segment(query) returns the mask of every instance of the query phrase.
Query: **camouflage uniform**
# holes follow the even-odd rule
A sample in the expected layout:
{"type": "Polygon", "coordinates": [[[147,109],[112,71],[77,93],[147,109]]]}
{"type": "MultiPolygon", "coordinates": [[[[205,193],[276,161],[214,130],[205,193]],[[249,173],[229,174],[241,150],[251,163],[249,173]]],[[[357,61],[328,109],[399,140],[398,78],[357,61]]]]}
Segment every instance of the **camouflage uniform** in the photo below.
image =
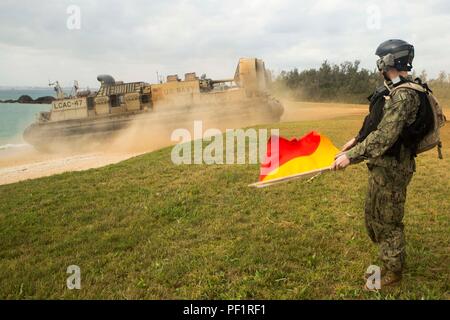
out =
{"type": "Polygon", "coordinates": [[[415,170],[415,161],[410,150],[402,146],[398,158],[391,156],[383,155],[396,141],[405,125],[409,125],[415,120],[420,101],[418,94],[412,90],[402,88],[397,90],[391,97],[386,100],[383,111],[383,117],[376,130],[372,132],[361,142],[348,151],[347,155],[352,162],[365,159],[369,160],[367,164],[369,171],[368,191],[365,203],[365,224],[371,240],[380,245],[380,257],[386,269],[398,273],[402,271],[405,259],[405,245],[403,218],[407,187],[415,170]]]}

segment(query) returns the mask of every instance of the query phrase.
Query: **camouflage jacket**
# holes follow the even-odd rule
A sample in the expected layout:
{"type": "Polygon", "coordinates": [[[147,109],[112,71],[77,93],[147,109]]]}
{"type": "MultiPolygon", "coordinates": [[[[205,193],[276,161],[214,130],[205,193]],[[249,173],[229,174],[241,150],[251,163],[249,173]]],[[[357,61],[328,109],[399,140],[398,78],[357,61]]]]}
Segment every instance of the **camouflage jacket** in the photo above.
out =
{"type": "Polygon", "coordinates": [[[361,142],[357,144],[346,153],[352,163],[368,159],[370,164],[386,167],[404,167],[398,169],[404,169],[410,171],[415,171],[415,162],[410,151],[402,146],[400,153],[399,161],[395,157],[383,155],[397,140],[404,127],[409,125],[414,122],[420,103],[419,95],[414,90],[401,88],[389,97],[387,96],[383,111],[383,117],[376,130],[372,132],[361,142]]]}

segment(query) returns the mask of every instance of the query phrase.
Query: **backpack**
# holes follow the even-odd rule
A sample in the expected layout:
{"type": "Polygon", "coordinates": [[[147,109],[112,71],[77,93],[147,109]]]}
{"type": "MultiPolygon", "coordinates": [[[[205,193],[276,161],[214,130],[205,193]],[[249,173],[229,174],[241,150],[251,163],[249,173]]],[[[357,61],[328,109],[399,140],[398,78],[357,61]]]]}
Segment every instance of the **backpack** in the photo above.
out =
{"type": "Polygon", "coordinates": [[[356,141],[357,143],[361,142],[372,132],[377,129],[377,127],[383,116],[383,109],[385,102],[385,96],[389,96],[389,91],[386,86],[382,86],[377,88],[374,93],[367,98],[370,102],[369,107],[369,114],[365,118],[362,126],[359,132],[356,137],[356,141]]]}
{"type": "Polygon", "coordinates": [[[414,141],[414,154],[419,154],[437,147],[438,151],[438,157],[442,160],[442,143],[440,140],[440,128],[444,126],[446,121],[446,118],[438,101],[426,83],[422,83],[420,79],[416,78],[414,82],[405,82],[392,89],[389,94],[390,96],[400,88],[405,88],[417,91],[418,92],[421,102],[417,115],[416,120],[411,126],[409,126],[407,134],[410,140],[414,141]]]}

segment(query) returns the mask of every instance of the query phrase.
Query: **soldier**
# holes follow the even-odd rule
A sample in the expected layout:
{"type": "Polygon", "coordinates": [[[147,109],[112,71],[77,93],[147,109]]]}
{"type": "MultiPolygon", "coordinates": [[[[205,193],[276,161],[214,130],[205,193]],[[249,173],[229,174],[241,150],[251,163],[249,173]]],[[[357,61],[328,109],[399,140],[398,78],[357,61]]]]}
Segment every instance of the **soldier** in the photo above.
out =
{"type": "Polygon", "coordinates": [[[366,160],[369,171],[368,190],[365,202],[365,222],[367,231],[371,240],[380,246],[380,257],[383,263],[381,270],[381,286],[388,286],[400,281],[405,263],[405,243],[403,219],[407,187],[415,171],[415,151],[419,142],[408,140],[407,129],[415,122],[420,104],[420,97],[416,91],[405,88],[400,88],[389,94],[392,89],[408,80],[408,73],[412,68],[412,61],[414,57],[414,47],[403,40],[389,40],[379,45],[375,53],[381,58],[377,62],[377,67],[385,79],[385,86],[376,90],[374,94],[369,97],[370,103],[370,112],[357,136],[346,143],[336,158],[332,169],[342,169],[351,164],[366,160]]]}

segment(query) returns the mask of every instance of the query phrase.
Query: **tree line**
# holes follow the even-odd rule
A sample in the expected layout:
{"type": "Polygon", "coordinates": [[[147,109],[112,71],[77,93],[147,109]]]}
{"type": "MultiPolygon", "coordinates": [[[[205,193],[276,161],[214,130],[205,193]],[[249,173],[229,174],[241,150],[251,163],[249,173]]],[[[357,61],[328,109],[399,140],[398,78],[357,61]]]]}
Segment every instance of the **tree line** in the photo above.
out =
{"type": "MultiPolygon", "coordinates": [[[[325,60],[318,69],[313,68],[300,71],[296,68],[290,71],[282,71],[275,79],[272,85],[273,92],[278,96],[288,97],[295,100],[326,102],[367,103],[367,97],[373,92],[375,88],[383,84],[383,79],[377,69],[369,70],[360,67],[360,61],[346,62],[339,64],[331,64],[325,60]]],[[[426,71],[422,71],[419,75],[415,72],[412,73],[413,78],[419,77],[423,81],[428,83],[438,98],[446,99],[450,99],[450,75],[442,71],[436,79],[428,79],[426,71]]]]}

